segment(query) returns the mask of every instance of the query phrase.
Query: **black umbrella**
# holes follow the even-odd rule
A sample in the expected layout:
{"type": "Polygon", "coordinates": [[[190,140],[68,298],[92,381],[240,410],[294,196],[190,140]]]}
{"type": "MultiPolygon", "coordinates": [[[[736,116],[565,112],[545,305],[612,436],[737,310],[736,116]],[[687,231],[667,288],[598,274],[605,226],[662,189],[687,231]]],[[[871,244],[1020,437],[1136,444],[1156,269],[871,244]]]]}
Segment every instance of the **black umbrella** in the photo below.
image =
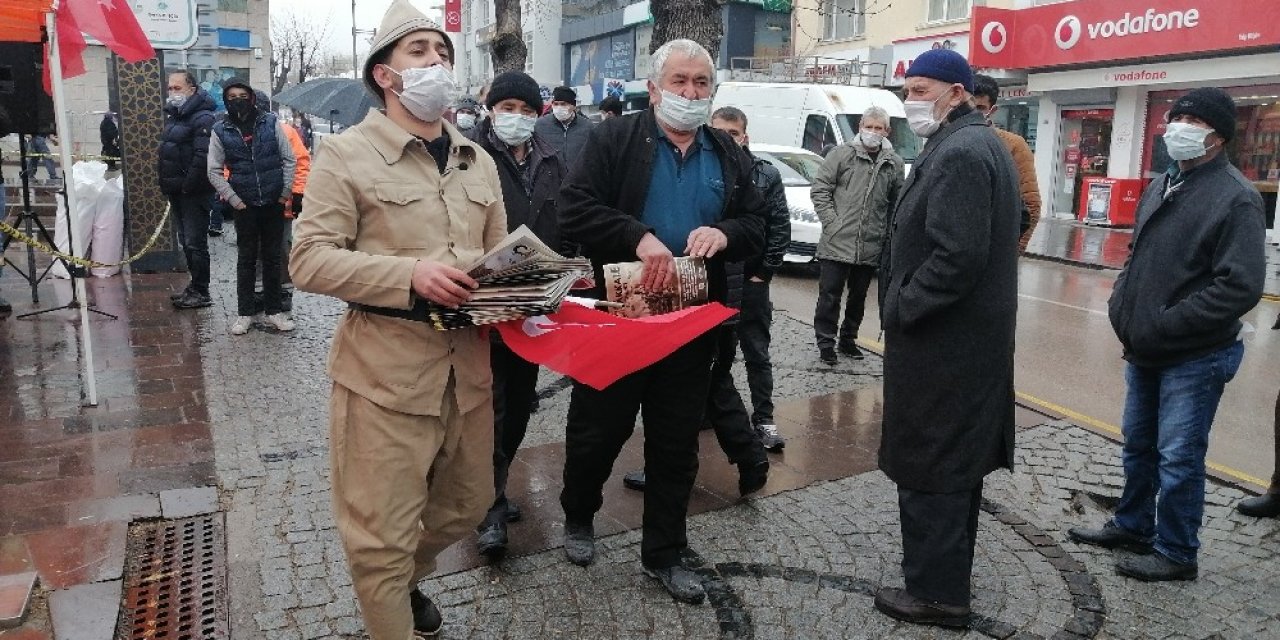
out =
{"type": "Polygon", "coordinates": [[[347,78],[318,78],[290,87],[273,97],[274,102],[288,106],[295,110],[322,118],[347,126],[358,124],[377,103],[366,87],[362,80],[347,78]]]}

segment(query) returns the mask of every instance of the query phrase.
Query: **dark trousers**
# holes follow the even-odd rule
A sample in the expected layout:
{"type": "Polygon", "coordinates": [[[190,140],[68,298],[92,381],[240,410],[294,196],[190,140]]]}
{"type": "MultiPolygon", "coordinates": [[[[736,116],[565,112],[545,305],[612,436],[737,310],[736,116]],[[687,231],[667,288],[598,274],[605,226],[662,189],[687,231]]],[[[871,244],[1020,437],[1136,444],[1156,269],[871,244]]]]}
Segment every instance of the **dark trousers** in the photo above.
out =
{"type": "Polygon", "coordinates": [[[209,295],[210,267],[210,258],[207,239],[209,194],[169,196],[170,213],[179,244],[183,251],[191,280],[188,289],[203,295],[209,295]]]}
{"type": "Polygon", "coordinates": [[[852,348],[857,337],[857,332],[863,317],[867,292],[871,281],[875,274],[875,267],[870,265],[857,265],[823,259],[820,263],[819,290],[814,320],[814,326],[817,345],[820,349],[835,348],[838,342],[841,347],[852,348]],[[848,292],[843,321],[840,317],[841,300],[845,295],[846,287],[848,292]],[[837,337],[837,324],[840,328],[837,337]]]}
{"type": "Polygon", "coordinates": [[[282,291],[281,272],[283,260],[283,236],[285,224],[282,205],[277,202],[268,205],[235,211],[234,221],[237,237],[237,296],[238,316],[253,316],[256,310],[254,298],[256,274],[259,259],[261,260],[263,288],[263,310],[268,316],[282,312],[282,291]]]}
{"type": "Polygon", "coordinates": [[[981,484],[971,490],[949,493],[926,493],[899,487],[899,502],[903,543],[903,568],[906,590],[915,597],[950,605],[969,606],[971,595],[971,577],[982,488],[981,484]]]}
{"type": "Polygon", "coordinates": [[[531,406],[536,393],[538,366],[523,359],[508,348],[495,331],[491,333],[491,365],[493,373],[494,439],[493,463],[494,467],[495,500],[482,527],[505,520],[509,502],[505,493],[510,466],[524,438],[531,415],[531,406]]]}
{"type": "Polygon", "coordinates": [[[228,207],[229,205],[217,198],[215,194],[210,196],[209,202],[207,203],[209,211],[209,229],[221,231],[225,217],[231,217],[228,215],[224,215],[224,207],[228,207]]]}
{"type": "Polygon", "coordinates": [[[710,334],[701,336],[653,365],[623,378],[601,391],[575,382],[571,398],[565,442],[566,458],[561,499],[567,523],[590,524],[603,502],[602,491],[620,451],[633,432],[637,413],[642,412],[644,427],[644,453],[646,477],[642,531],[641,560],[647,567],[664,568],[678,564],[680,551],[687,547],[686,520],[689,498],[698,467],[698,434],[706,403],[716,336],[710,334]]]}
{"type": "Polygon", "coordinates": [[[774,382],[770,356],[772,309],[768,282],[753,282],[748,279],[744,283],[743,298],[736,331],[743,355],[752,406],[751,423],[757,425],[774,424],[774,405],[772,397],[774,382]]]}
{"type": "Polygon", "coordinates": [[[739,465],[751,465],[767,459],[761,439],[754,429],[732,375],[732,366],[737,351],[738,337],[733,325],[717,328],[717,350],[711,372],[711,379],[706,418],[713,428],[719,444],[731,463],[739,465]]]}

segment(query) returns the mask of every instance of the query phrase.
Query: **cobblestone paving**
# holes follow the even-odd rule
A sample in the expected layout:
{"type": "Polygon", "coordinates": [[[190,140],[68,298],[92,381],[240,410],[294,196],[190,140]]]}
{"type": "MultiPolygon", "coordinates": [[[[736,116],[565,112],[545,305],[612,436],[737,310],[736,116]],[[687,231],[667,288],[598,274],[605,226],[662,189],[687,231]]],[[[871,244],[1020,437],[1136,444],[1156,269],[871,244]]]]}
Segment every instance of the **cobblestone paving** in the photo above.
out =
{"type": "MultiPolygon", "coordinates": [[[[1280,553],[1280,526],[1235,515],[1229,507],[1243,494],[1232,487],[1210,486],[1199,581],[1185,585],[1145,585],[1113,575],[1113,554],[1066,542],[1066,527],[1100,522],[1119,492],[1118,448],[1103,438],[1066,424],[1050,424],[1019,432],[1018,471],[989,478],[975,570],[975,630],[947,632],[899,624],[873,611],[871,595],[880,585],[901,585],[896,496],[892,484],[879,471],[817,485],[690,518],[690,537],[711,587],[711,603],[697,608],[675,603],[639,571],[638,531],[601,539],[598,563],[586,570],[566,563],[559,548],[508,560],[502,564],[433,578],[422,585],[446,610],[445,638],[797,638],[1074,637],[1094,635],[1107,638],[1280,638],[1280,569],[1272,562],[1280,553]]],[[[215,240],[215,306],[205,310],[200,337],[223,505],[227,512],[233,638],[362,638],[362,629],[329,506],[326,447],[328,382],[323,369],[330,336],[342,306],[333,300],[300,294],[295,299],[297,330],[289,335],[256,330],[238,338],[225,333],[234,315],[233,248],[215,240]]],[[[879,360],[872,358],[833,370],[815,366],[809,326],[780,314],[774,327],[779,399],[818,395],[879,382],[879,360]]],[[[544,399],[530,431],[527,446],[561,441],[568,394],[555,375],[545,373],[539,384],[544,399]]]]}

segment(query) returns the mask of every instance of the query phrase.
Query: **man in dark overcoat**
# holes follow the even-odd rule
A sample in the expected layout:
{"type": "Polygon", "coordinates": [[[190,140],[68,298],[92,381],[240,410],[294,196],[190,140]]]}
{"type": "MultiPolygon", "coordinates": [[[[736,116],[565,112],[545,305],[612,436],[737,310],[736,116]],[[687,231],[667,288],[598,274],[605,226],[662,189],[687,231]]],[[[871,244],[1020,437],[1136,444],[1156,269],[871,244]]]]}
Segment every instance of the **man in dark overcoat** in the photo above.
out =
{"type": "Polygon", "coordinates": [[[881,310],[885,339],[883,431],[879,456],[880,467],[899,487],[905,589],[884,588],[876,595],[875,606],[887,615],[914,623],[966,627],[970,611],[970,579],[983,477],[999,467],[1011,467],[1014,447],[1014,399],[1013,372],[1020,200],[1017,175],[1011,156],[971,103],[973,75],[963,57],[951,51],[933,50],[917,58],[907,72],[905,108],[911,128],[928,142],[915,164],[896,207],[881,269],[881,310]]]}

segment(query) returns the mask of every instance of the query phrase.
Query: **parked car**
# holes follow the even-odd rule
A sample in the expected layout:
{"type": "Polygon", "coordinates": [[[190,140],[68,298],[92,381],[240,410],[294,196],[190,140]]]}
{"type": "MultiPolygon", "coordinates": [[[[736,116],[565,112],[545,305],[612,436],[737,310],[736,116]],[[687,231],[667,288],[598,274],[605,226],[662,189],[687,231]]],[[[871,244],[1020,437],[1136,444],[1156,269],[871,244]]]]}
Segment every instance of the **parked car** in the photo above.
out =
{"type": "Polygon", "coordinates": [[[810,197],[811,184],[822,164],[823,158],[817,154],[802,148],[754,143],[749,146],[752,153],[776,167],[781,174],[787,202],[791,217],[791,243],[784,258],[785,262],[806,263],[814,261],[818,242],[821,234],[821,226],[810,197]]]}

